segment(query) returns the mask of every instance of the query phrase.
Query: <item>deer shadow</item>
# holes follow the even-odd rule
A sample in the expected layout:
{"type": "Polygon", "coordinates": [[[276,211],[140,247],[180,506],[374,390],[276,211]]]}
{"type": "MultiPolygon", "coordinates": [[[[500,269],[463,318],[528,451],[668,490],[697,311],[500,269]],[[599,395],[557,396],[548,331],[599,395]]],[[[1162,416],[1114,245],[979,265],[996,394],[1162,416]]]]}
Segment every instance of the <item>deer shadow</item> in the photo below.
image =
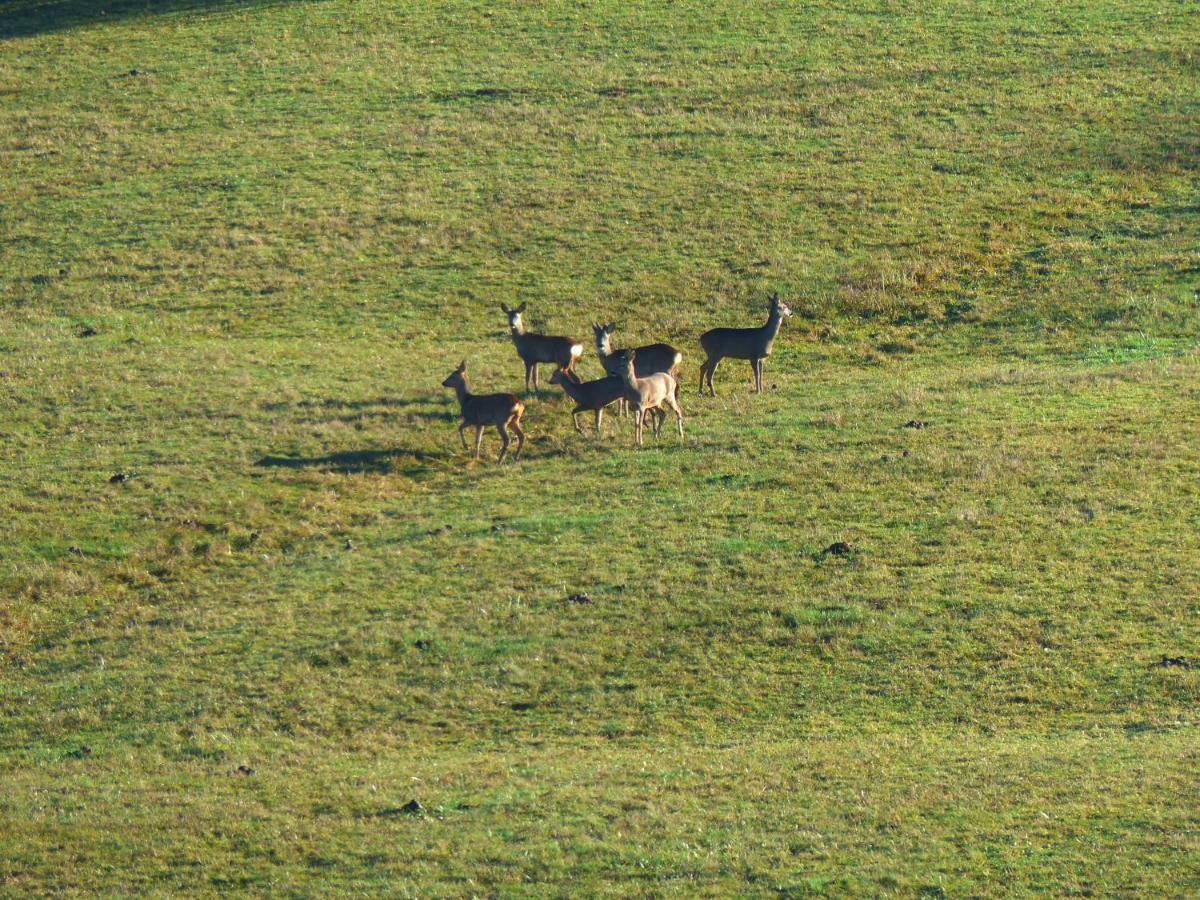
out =
{"type": "Polygon", "coordinates": [[[297,0],[152,0],[57,0],[53,2],[30,2],[26,0],[0,1],[0,40],[36,36],[94,24],[111,23],[130,18],[149,18],[160,15],[185,12],[192,13],[217,13],[283,5],[297,0]]]}
{"type": "Polygon", "coordinates": [[[296,411],[305,415],[302,421],[323,422],[337,421],[346,422],[357,422],[371,416],[395,415],[411,422],[451,422],[457,418],[453,410],[439,398],[408,399],[385,396],[373,399],[359,400],[326,399],[322,400],[280,401],[261,403],[260,410],[270,413],[296,411]]]}
{"type": "Polygon", "coordinates": [[[254,462],[255,467],[294,469],[311,469],[342,474],[402,474],[410,477],[426,473],[431,469],[430,463],[447,460],[446,454],[401,447],[387,449],[343,451],[315,457],[302,457],[267,455],[254,462]]]}

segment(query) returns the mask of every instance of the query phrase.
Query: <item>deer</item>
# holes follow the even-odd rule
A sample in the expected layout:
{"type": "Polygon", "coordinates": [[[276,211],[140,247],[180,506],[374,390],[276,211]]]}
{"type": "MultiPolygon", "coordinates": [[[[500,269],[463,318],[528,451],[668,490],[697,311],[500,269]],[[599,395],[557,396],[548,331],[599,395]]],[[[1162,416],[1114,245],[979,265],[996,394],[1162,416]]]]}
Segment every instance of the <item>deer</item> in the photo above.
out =
{"type": "Polygon", "coordinates": [[[526,302],[512,310],[503,303],[499,305],[507,317],[513,342],[525,366],[525,391],[529,393],[531,373],[534,392],[539,391],[538,368],[539,363],[554,363],[560,368],[572,371],[583,350],[583,345],[567,337],[542,335],[526,332],[522,319],[522,314],[526,308],[526,302]]]}
{"type": "Polygon", "coordinates": [[[504,461],[510,442],[507,430],[510,426],[517,436],[518,445],[513,457],[514,461],[518,460],[525,441],[525,433],[519,426],[526,407],[515,395],[507,393],[476,395],[471,393],[467,375],[466,361],[464,359],[455,370],[442,382],[442,386],[454,389],[460,404],[462,421],[459,431],[464,450],[469,450],[464,433],[466,428],[473,426],[475,430],[475,460],[480,458],[483,429],[489,426],[495,426],[503,442],[498,462],[504,461]]]}
{"type": "Polygon", "coordinates": [[[676,399],[677,385],[674,378],[666,373],[657,373],[640,378],[635,375],[636,350],[625,350],[617,354],[619,361],[618,374],[624,383],[624,395],[634,415],[635,441],[638,447],[643,445],[643,428],[646,415],[650,415],[653,432],[657,437],[666,414],[665,407],[675,411],[680,441],[683,440],[683,418],[682,411],[676,399]],[[654,415],[656,411],[661,413],[661,418],[655,421],[654,415]]]}
{"type": "Polygon", "coordinates": [[[783,320],[792,316],[790,308],[780,300],[777,294],[772,294],[769,299],[769,314],[766,324],[758,328],[718,328],[707,331],[700,338],[700,343],[707,357],[700,367],[700,393],[703,394],[706,381],[712,397],[716,396],[713,384],[713,375],[720,361],[724,358],[745,359],[751,361],[755,382],[754,394],[762,393],[763,362],[771,352],[773,343],[783,320]]]}
{"type": "MultiPolygon", "coordinates": [[[[665,343],[656,343],[634,349],[637,357],[635,377],[645,377],[652,374],[667,373],[677,380],[678,368],[682,361],[682,354],[673,347],[665,343]]],[[[602,366],[608,375],[616,375],[620,364],[613,349],[611,336],[617,327],[614,323],[603,324],[593,323],[592,327],[598,356],[602,366]]],[[[625,404],[623,399],[618,405],[623,414],[625,404]]]]}
{"type": "Polygon", "coordinates": [[[578,420],[578,415],[582,412],[594,410],[596,435],[602,437],[601,427],[604,408],[613,402],[623,400],[625,392],[625,381],[619,377],[612,375],[599,379],[583,382],[575,372],[564,368],[554,370],[550,378],[550,383],[559,385],[570,399],[574,400],[576,405],[571,414],[575,430],[582,435],[587,435],[578,420]]]}

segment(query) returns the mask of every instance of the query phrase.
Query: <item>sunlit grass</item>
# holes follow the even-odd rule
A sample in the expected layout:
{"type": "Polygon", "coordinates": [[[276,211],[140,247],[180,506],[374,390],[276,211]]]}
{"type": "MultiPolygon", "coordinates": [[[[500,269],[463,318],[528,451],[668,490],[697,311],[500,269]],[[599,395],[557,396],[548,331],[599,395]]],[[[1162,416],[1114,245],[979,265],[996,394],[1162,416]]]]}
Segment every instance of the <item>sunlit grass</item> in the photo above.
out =
{"type": "Polygon", "coordinates": [[[0,717],[0,885],[11,892],[536,893],[990,894],[1000,892],[1190,894],[1200,887],[1194,710],[1200,693],[1197,374],[1197,71],[1191,18],[1176,4],[873,7],[325,3],[44,4],[0,2],[0,504],[0,717]],[[453,396],[438,384],[466,356],[477,390],[518,390],[523,376],[497,304],[527,301],[534,325],[585,340],[584,374],[597,376],[588,323],[616,320],[622,344],[666,340],[684,349],[685,442],[665,434],[635,451],[629,422],[609,415],[602,440],[578,437],[556,387],[527,399],[530,442],[519,464],[471,463],[458,444],[453,396]],[[748,364],[723,363],[715,399],[697,397],[698,335],[710,326],[758,324],[770,289],[794,307],[754,397],[748,364]]]}

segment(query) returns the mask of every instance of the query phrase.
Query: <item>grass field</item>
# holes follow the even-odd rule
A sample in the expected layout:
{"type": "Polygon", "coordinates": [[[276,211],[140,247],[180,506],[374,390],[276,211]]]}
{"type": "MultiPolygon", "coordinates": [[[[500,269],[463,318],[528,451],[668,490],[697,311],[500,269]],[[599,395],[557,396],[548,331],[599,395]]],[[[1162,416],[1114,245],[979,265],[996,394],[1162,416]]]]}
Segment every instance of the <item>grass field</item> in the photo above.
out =
{"type": "Polygon", "coordinates": [[[1196,896],[1200,887],[1200,85],[1195,6],[1183,2],[935,3],[599,3],[165,2],[0,0],[0,835],[0,893],[383,893],[401,896],[620,894],[1196,896]],[[457,408],[440,381],[465,356],[477,391],[518,390],[523,376],[498,303],[528,302],[533,326],[587,341],[583,373],[598,376],[588,323],[616,320],[619,344],[667,340],[684,349],[686,436],[633,448],[630,424],[612,419],[601,442],[578,437],[556,388],[527,399],[528,451],[518,464],[471,463],[456,442],[457,408]],[[758,325],[773,289],[793,306],[756,398],[745,362],[721,366],[715,400],[697,396],[698,334],[715,325],[758,325]]]}

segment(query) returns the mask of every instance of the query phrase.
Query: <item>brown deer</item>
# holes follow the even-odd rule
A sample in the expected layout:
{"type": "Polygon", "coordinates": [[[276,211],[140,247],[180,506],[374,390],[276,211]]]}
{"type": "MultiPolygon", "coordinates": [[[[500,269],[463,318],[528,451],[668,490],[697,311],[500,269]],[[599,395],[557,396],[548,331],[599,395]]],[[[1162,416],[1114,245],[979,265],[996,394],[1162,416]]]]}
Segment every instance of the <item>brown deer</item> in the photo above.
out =
{"type": "Polygon", "coordinates": [[[495,426],[503,442],[498,462],[504,461],[510,442],[506,428],[511,427],[517,436],[518,445],[513,457],[514,461],[519,458],[525,439],[520,423],[525,410],[524,404],[513,394],[503,393],[475,395],[470,392],[465,359],[441,384],[454,389],[460,404],[462,421],[458,431],[465,450],[469,450],[464,432],[467,427],[473,426],[475,430],[475,459],[479,459],[483,429],[488,426],[495,426]]]}
{"type": "Polygon", "coordinates": [[[581,412],[595,410],[595,427],[597,438],[602,435],[601,427],[604,407],[624,398],[625,382],[619,376],[608,376],[604,378],[583,382],[575,372],[564,369],[557,369],[551,374],[550,383],[559,385],[576,404],[572,412],[572,418],[575,429],[582,435],[586,435],[577,418],[581,412]]]}
{"type": "MultiPolygon", "coordinates": [[[[664,343],[657,343],[633,349],[637,358],[635,366],[635,377],[645,377],[652,374],[666,373],[675,378],[678,386],[678,368],[682,361],[682,354],[673,347],[664,343]]],[[[617,327],[614,323],[602,324],[592,323],[597,352],[601,364],[608,375],[616,375],[619,368],[619,361],[613,348],[611,336],[617,327]]],[[[624,400],[619,405],[623,414],[624,400]]]]}
{"type": "Polygon", "coordinates": [[[513,342],[525,366],[525,390],[529,393],[531,373],[534,392],[538,390],[538,364],[543,363],[553,363],[559,368],[573,371],[575,365],[583,350],[583,345],[567,337],[542,335],[527,332],[521,318],[526,306],[525,302],[513,310],[501,302],[500,306],[507,317],[513,342]]]}
{"type": "Polygon", "coordinates": [[[680,440],[683,440],[683,418],[682,411],[676,399],[677,385],[673,377],[666,373],[657,373],[641,378],[635,376],[636,351],[625,350],[618,353],[619,366],[618,374],[625,384],[625,398],[634,414],[635,441],[638,446],[643,446],[643,429],[646,416],[650,414],[653,433],[657,436],[666,414],[664,407],[673,410],[676,415],[680,440]],[[653,415],[656,411],[661,413],[661,418],[656,422],[653,415]]]}
{"type": "Polygon", "coordinates": [[[790,308],[780,300],[777,294],[772,294],[769,300],[769,315],[766,324],[758,328],[735,329],[731,328],[718,328],[707,331],[700,338],[700,343],[707,356],[700,368],[700,394],[704,393],[705,382],[714,398],[713,375],[720,361],[724,358],[745,359],[751,361],[755,382],[755,393],[762,393],[763,361],[769,355],[783,319],[792,315],[790,308]]]}

